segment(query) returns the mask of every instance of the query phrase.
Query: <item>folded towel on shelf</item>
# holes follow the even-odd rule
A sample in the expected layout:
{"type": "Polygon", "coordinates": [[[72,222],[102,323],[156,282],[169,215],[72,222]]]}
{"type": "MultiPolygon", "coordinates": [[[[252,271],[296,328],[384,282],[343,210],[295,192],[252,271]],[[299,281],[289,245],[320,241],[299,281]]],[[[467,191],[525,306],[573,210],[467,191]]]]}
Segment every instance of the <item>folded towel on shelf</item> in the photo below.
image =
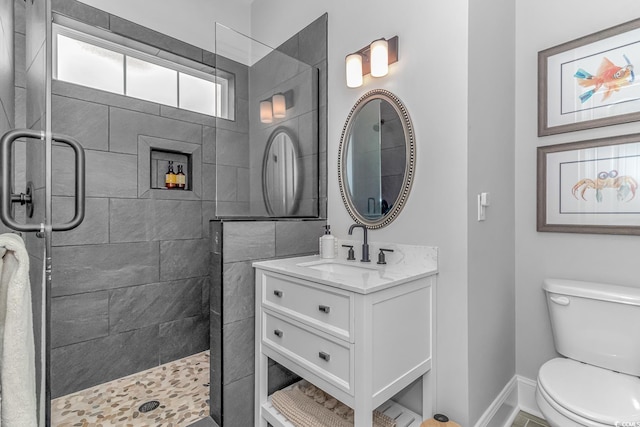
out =
{"type": "Polygon", "coordinates": [[[29,278],[29,257],[21,237],[15,234],[0,234],[0,426],[5,427],[37,427],[37,415],[35,369],[35,358],[31,293],[29,278]]]}
{"type": "MultiPolygon", "coordinates": [[[[302,381],[289,389],[279,390],[272,395],[272,405],[296,427],[354,427],[354,410],[312,385],[302,381]]],[[[373,411],[373,427],[396,427],[396,421],[378,411],[373,411]]]]}

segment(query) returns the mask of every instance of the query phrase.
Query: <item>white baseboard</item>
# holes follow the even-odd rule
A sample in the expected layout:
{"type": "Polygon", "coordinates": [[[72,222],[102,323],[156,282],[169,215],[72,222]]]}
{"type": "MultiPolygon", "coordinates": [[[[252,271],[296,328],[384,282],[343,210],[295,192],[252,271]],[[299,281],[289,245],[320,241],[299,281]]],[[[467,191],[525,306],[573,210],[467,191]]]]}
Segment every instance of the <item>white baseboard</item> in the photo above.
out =
{"type": "Polygon", "coordinates": [[[494,419],[499,410],[504,407],[502,414],[508,411],[510,413],[503,425],[505,427],[511,427],[520,410],[544,419],[537,406],[535,398],[536,382],[523,376],[515,375],[504,388],[480,418],[474,427],[484,427],[497,425],[501,422],[500,419],[494,419]]]}
{"type": "Polygon", "coordinates": [[[475,427],[486,427],[490,425],[494,425],[499,420],[494,420],[494,418],[500,409],[505,405],[505,411],[510,411],[506,425],[510,427],[518,412],[518,381],[517,376],[514,376],[507,384],[485,412],[483,414],[475,425],[475,427]]]}
{"type": "Polygon", "coordinates": [[[536,381],[530,379],[522,376],[516,375],[518,386],[518,402],[519,410],[532,414],[540,418],[544,418],[540,412],[535,400],[536,381]]]}

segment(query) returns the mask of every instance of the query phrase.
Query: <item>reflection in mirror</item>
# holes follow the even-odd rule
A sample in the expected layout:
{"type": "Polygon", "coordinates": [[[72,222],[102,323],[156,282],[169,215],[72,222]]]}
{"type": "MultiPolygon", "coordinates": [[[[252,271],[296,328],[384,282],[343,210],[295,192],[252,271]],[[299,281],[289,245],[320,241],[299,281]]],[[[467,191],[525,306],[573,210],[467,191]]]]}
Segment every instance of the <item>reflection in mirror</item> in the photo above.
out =
{"type": "Polygon", "coordinates": [[[285,128],[278,128],[272,134],[266,147],[263,164],[263,190],[266,209],[270,216],[280,217],[294,214],[298,206],[300,198],[300,181],[297,144],[292,134],[285,128]]]}
{"type": "Polygon", "coordinates": [[[349,116],[343,132],[340,148],[339,178],[342,196],[348,210],[353,219],[371,228],[380,228],[391,222],[399,213],[409,191],[412,181],[415,153],[412,127],[408,114],[399,100],[391,93],[381,90],[375,90],[366,94],[356,103],[349,116]]]}

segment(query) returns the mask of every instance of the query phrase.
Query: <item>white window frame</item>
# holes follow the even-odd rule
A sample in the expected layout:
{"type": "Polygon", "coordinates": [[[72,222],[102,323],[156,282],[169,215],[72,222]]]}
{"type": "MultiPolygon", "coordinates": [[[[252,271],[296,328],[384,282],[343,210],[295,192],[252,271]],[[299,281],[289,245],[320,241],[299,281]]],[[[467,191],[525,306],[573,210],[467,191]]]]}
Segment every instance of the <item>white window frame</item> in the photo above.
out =
{"type": "MultiPolygon", "coordinates": [[[[52,28],[53,42],[52,47],[53,71],[52,78],[58,79],[57,73],[58,69],[58,35],[60,35],[124,55],[123,68],[123,79],[124,95],[114,92],[109,92],[122,96],[139,99],[144,99],[131,96],[127,94],[127,57],[131,57],[176,71],[177,87],[177,105],[170,105],[172,107],[210,116],[233,120],[234,102],[233,96],[235,83],[233,77],[230,73],[219,71],[204,64],[199,64],[202,69],[210,68],[211,73],[202,71],[131,48],[103,38],[67,27],[54,22],[52,28]],[[180,107],[180,82],[179,73],[185,74],[220,85],[220,102],[216,99],[215,114],[211,115],[180,107]],[[219,104],[221,111],[217,111],[219,104]]],[[[147,100],[162,105],[169,105],[156,102],[147,100]]],[[[125,39],[120,35],[116,37],[125,39]]],[[[73,82],[69,83],[78,84],[73,82]]]]}

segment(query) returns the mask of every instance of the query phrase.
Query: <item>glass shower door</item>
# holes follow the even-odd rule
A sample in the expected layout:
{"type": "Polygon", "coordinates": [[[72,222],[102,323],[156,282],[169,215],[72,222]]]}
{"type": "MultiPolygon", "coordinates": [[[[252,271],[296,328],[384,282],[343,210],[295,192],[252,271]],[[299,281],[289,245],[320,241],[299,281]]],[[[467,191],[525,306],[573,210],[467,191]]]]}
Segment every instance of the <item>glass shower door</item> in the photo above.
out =
{"type": "Polygon", "coordinates": [[[2,180],[0,184],[2,196],[1,209],[3,223],[0,227],[0,231],[21,234],[29,254],[31,291],[35,348],[35,376],[38,406],[38,421],[41,426],[48,425],[46,377],[47,352],[46,337],[46,287],[45,283],[46,235],[46,149],[45,138],[48,120],[47,115],[46,79],[47,61],[46,33],[48,10],[48,0],[28,1],[4,1],[0,10],[0,19],[4,32],[2,51],[10,54],[2,59],[0,82],[0,98],[3,116],[0,121],[0,133],[2,137],[2,180]]]}
{"type": "Polygon", "coordinates": [[[50,340],[51,240],[53,231],[66,231],[77,227],[84,219],[84,149],[74,138],[51,132],[51,0],[4,2],[0,15],[6,35],[4,51],[11,53],[10,60],[3,63],[10,71],[11,79],[4,78],[7,74],[2,75],[2,105],[14,108],[3,108],[7,122],[3,129],[0,150],[2,177],[0,196],[0,216],[7,231],[21,233],[29,255],[35,353],[35,375],[39,426],[50,425],[49,405],[50,393],[48,369],[50,358],[50,340]],[[68,166],[74,175],[74,196],[72,219],[52,224],[52,146],[53,142],[70,147],[75,156],[68,166]]]}

